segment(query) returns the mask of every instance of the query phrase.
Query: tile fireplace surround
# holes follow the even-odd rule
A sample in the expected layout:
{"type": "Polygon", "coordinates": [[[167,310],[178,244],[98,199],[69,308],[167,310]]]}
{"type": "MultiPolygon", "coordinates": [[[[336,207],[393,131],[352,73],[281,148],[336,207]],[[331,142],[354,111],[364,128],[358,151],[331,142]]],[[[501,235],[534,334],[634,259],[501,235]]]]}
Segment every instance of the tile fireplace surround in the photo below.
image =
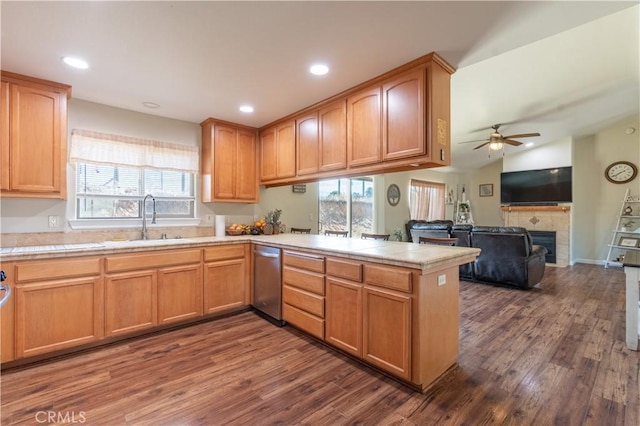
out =
{"type": "Polygon", "coordinates": [[[544,231],[556,231],[556,263],[547,265],[554,266],[567,266],[569,263],[569,245],[570,223],[570,206],[503,206],[501,209],[503,213],[503,217],[505,226],[518,226],[523,227],[529,230],[544,231]]]}

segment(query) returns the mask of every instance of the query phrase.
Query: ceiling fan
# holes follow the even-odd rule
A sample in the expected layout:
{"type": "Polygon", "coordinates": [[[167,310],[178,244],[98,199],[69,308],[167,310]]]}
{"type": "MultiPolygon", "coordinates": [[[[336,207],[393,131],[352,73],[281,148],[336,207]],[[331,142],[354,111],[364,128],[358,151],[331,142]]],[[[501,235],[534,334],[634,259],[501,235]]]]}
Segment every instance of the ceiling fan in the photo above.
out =
{"type": "Polygon", "coordinates": [[[496,124],[490,127],[495,131],[490,134],[489,138],[487,139],[476,140],[461,142],[462,144],[467,143],[484,142],[473,149],[476,150],[485,146],[488,145],[490,150],[499,150],[504,148],[504,144],[515,146],[523,145],[521,144],[523,143],[513,139],[516,138],[521,138],[542,136],[538,132],[534,133],[516,134],[507,136],[503,136],[499,131],[499,129],[502,124],[496,124]]]}

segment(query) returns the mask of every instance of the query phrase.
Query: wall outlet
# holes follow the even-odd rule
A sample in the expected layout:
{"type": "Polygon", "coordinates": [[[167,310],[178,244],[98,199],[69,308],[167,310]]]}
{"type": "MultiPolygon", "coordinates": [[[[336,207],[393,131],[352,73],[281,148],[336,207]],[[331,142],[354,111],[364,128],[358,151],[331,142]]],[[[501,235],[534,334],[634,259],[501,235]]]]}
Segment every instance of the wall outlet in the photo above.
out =
{"type": "Polygon", "coordinates": [[[211,224],[213,224],[214,220],[214,216],[213,214],[209,214],[205,216],[205,222],[211,224]]]}
{"type": "Polygon", "coordinates": [[[52,215],[48,216],[48,227],[51,228],[56,228],[60,226],[60,217],[56,215],[52,215]]]}
{"type": "Polygon", "coordinates": [[[442,286],[446,284],[446,274],[443,274],[438,276],[438,286],[442,286]]]}

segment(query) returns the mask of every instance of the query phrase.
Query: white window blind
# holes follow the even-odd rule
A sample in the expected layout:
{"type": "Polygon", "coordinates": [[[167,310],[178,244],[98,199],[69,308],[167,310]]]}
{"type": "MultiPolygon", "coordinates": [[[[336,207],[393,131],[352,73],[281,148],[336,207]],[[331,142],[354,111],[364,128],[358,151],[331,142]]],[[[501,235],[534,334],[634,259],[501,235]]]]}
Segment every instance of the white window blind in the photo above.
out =
{"type": "Polygon", "coordinates": [[[69,161],[73,163],[94,164],[164,170],[170,170],[197,174],[199,170],[199,162],[198,147],[193,145],[179,144],[103,133],[86,130],[72,129],[69,161]]]}

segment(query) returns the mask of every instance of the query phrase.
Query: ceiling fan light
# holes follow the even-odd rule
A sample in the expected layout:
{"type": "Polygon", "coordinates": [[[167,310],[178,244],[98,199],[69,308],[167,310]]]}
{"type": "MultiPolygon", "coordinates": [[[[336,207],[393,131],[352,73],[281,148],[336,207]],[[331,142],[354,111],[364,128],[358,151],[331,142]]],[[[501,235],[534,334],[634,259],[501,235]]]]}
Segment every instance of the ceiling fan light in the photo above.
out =
{"type": "Polygon", "coordinates": [[[504,145],[502,142],[494,142],[496,141],[492,142],[489,145],[490,150],[492,150],[497,151],[503,149],[504,145]]]}

